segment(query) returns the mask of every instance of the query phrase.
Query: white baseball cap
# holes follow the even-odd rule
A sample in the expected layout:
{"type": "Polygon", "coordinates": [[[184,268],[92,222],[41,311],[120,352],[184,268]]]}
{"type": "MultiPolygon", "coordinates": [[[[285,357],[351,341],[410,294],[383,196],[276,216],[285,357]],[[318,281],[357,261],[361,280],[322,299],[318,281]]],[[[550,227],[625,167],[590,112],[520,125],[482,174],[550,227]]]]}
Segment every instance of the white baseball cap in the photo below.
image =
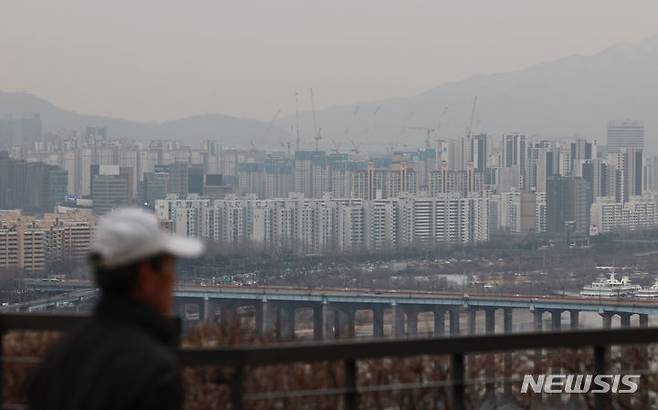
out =
{"type": "Polygon", "coordinates": [[[155,215],[143,209],[137,208],[121,208],[113,211],[101,218],[97,227],[94,241],[90,248],[90,255],[98,255],[100,266],[104,268],[116,268],[150,258],[163,253],[182,258],[192,258],[201,256],[204,250],[203,242],[195,239],[169,234],[162,230],[155,215]]]}

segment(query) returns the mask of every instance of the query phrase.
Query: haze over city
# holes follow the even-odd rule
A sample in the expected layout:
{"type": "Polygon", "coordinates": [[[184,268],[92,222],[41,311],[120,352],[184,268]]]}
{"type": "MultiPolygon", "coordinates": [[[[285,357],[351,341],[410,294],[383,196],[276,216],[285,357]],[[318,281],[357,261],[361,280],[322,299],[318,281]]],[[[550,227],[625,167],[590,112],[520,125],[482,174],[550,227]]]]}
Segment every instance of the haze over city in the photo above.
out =
{"type": "Polygon", "coordinates": [[[655,20],[658,5],[651,1],[622,2],[605,0],[530,2],[520,0],[455,2],[451,1],[335,1],[324,3],[295,0],[243,2],[211,1],[180,2],[155,0],[99,2],[68,0],[55,2],[3,1],[0,5],[0,48],[3,52],[0,91],[28,91],[72,111],[146,121],[163,121],[196,114],[215,113],[269,120],[279,108],[285,114],[295,113],[294,91],[302,92],[302,108],[309,109],[307,88],[316,89],[318,109],[336,104],[351,105],[366,101],[413,95],[441,84],[483,74],[512,71],[571,55],[591,55],[618,43],[638,41],[656,34],[655,20]]]}
{"type": "Polygon", "coordinates": [[[237,2],[146,0],[0,1],[0,363],[0,407],[39,410],[171,409],[401,410],[528,409],[656,409],[658,405],[658,8],[655,1],[380,1],[306,2],[299,0],[237,2]]]}

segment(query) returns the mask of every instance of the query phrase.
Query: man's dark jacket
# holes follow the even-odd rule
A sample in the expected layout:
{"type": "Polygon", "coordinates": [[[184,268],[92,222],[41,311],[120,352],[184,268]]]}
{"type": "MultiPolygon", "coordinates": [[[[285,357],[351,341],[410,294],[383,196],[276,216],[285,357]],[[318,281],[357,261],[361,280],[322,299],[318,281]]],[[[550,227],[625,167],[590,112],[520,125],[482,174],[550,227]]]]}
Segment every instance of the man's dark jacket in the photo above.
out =
{"type": "Polygon", "coordinates": [[[101,300],[90,322],[72,332],[53,348],[34,377],[30,395],[30,410],[100,410],[147,409],[178,410],[182,408],[183,397],[181,375],[175,355],[176,330],[172,321],[164,318],[149,307],[126,298],[106,297],[101,300]]]}

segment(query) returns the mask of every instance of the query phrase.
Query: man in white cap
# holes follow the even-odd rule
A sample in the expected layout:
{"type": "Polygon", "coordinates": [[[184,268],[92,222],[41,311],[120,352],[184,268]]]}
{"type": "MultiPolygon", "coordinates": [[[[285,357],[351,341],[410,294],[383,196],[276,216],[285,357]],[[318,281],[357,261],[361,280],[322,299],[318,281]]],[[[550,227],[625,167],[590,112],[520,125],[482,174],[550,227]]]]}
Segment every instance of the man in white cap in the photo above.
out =
{"type": "Polygon", "coordinates": [[[169,235],[161,230],[155,216],[147,211],[135,208],[115,210],[100,220],[90,252],[90,260],[101,295],[99,303],[89,323],[72,332],[53,348],[34,378],[30,396],[30,408],[34,410],[155,409],[181,409],[183,404],[181,376],[174,349],[177,335],[172,321],[167,319],[172,307],[172,294],[175,282],[175,259],[179,257],[199,257],[203,251],[203,244],[196,240],[169,235]]]}

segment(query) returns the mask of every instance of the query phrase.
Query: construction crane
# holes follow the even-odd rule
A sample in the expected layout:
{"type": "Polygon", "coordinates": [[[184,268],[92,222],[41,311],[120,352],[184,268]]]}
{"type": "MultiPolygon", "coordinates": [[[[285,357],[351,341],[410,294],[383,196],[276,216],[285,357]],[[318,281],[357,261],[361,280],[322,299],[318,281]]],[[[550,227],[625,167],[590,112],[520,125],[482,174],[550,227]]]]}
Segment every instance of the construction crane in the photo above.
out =
{"type": "Polygon", "coordinates": [[[319,151],[319,142],[322,138],[321,133],[321,128],[318,128],[317,123],[316,117],[316,113],[314,97],[314,93],[312,88],[310,88],[310,95],[312,111],[313,124],[315,133],[314,139],[315,141],[315,152],[319,151]]]}
{"type": "Polygon", "coordinates": [[[358,156],[360,151],[360,144],[357,140],[353,139],[350,141],[352,146],[351,152],[358,156]]]}
{"type": "Polygon", "coordinates": [[[427,135],[426,134],[425,145],[428,150],[429,149],[431,148],[431,134],[436,131],[436,129],[427,127],[423,127],[413,126],[412,127],[408,127],[409,129],[420,130],[426,131],[427,135]]]}
{"type": "Polygon", "coordinates": [[[469,125],[467,129],[466,137],[469,138],[471,137],[474,118],[475,116],[478,98],[477,95],[474,98],[471,114],[469,125]]]}
{"type": "Polygon", "coordinates": [[[335,139],[331,138],[328,139],[331,141],[334,148],[331,150],[335,153],[338,154],[340,151],[341,144],[336,141],[335,139]]]}
{"type": "Polygon", "coordinates": [[[296,119],[296,138],[295,142],[296,146],[296,151],[299,151],[300,145],[301,144],[300,131],[299,109],[299,97],[298,99],[299,93],[295,91],[295,95],[296,113],[295,111],[296,119]]]}

